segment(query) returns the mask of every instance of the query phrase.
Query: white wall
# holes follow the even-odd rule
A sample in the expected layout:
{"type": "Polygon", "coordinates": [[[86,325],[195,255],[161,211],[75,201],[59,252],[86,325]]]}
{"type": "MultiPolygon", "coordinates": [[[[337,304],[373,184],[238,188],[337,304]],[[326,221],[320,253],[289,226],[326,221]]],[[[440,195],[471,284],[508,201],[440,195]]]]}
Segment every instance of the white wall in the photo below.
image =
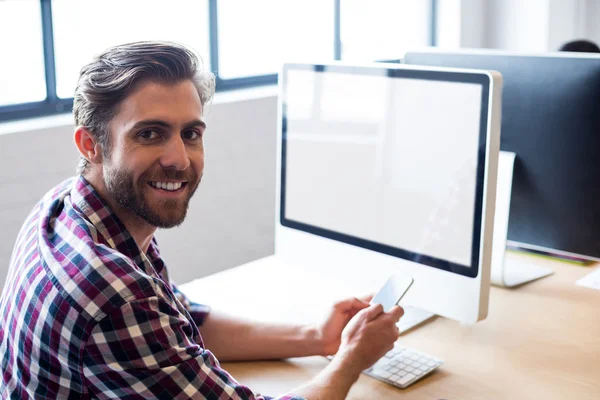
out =
{"type": "Polygon", "coordinates": [[[597,22],[600,16],[600,1],[596,0],[438,0],[438,45],[447,49],[464,48],[490,48],[521,52],[542,52],[555,50],[565,42],[579,38],[586,38],[600,43],[600,26],[597,22]]]}
{"type": "Polygon", "coordinates": [[[585,0],[584,4],[580,13],[580,18],[581,23],[584,27],[584,35],[591,40],[595,41],[596,43],[600,44],[600,1],[596,0],[585,0]]]}
{"type": "MultiPolygon", "coordinates": [[[[184,282],[244,263],[273,253],[276,127],[277,102],[272,89],[271,94],[239,101],[220,101],[220,97],[232,97],[218,94],[206,117],[208,126],[205,138],[207,155],[205,174],[201,185],[191,202],[187,219],[180,227],[158,232],[157,237],[173,280],[184,282]]],[[[45,127],[23,130],[23,123],[0,126],[0,287],[4,286],[10,255],[20,226],[32,207],[46,191],[62,180],[74,174],[77,158],[72,139],[73,126],[68,116],[35,121],[45,127]]]]}
{"type": "Polygon", "coordinates": [[[447,49],[470,48],[476,48],[485,47],[485,13],[487,9],[487,0],[438,0],[437,5],[437,35],[436,40],[437,46],[447,49]]]}
{"type": "Polygon", "coordinates": [[[588,1],[584,0],[549,0],[549,4],[548,9],[549,13],[548,18],[548,48],[554,50],[558,48],[564,43],[570,40],[587,36],[589,33],[586,25],[585,16],[587,12],[588,1]]]}
{"type": "Polygon", "coordinates": [[[549,7],[548,0],[488,0],[487,27],[485,45],[490,48],[529,52],[542,52],[548,50],[548,37],[549,7]]]}
{"type": "Polygon", "coordinates": [[[486,46],[485,39],[486,21],[485,17],[487,10],[487,2],[484,0],[460,0],[461,8],[460,13],[462,30],[460,36],[460,46],[467,48],[477,48],[486,46]]]}
{"type": "Polygon", "coordinates": [[[461,47],[461,35],[466,34],[467,26],[464,20],[461,16],[462,4],[460,0],[438,0],[437,7],[437,21],[436,40],[437,46],[446,49],[457,49],[461,47]],[[465,29],[461,29],[464,25],[465,29]]]}

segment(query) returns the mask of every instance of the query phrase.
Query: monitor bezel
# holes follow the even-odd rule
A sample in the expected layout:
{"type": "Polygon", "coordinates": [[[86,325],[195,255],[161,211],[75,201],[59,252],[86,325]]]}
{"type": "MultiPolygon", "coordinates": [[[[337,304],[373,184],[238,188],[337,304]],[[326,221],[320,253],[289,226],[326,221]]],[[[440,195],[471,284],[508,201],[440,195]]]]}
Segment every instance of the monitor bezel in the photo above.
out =
{"type": "Polygon", "coordinates": [[[487,154],[490,106],[489,101],[491,78],[485,71],[442,71],[438,69],[408,68],[401,65],[389,65],[381,64],[365,66],[334,64],[284,64],[280,77],[281,93],[281,146],[279,223],[285,227],[298,230],[315,235],[420,264],[426,266],[455,273],[466,277],[475,278],[479,275],[479,267],[482,255],[481,246],[483,239],[483,203],[485,192],[485,170],[487,154]],[[287,141],[287,101],[286,84],[288,80],[288,72],[293,70],[310,71],[317,73],[342,73],[375,76],[386,76],[392,78],[402,78],[474,84],[481,85],[481,103],[477,160],[472,243],[470,265],[465,265],[354,236],[286,218],[286,163],[287,141]]]}

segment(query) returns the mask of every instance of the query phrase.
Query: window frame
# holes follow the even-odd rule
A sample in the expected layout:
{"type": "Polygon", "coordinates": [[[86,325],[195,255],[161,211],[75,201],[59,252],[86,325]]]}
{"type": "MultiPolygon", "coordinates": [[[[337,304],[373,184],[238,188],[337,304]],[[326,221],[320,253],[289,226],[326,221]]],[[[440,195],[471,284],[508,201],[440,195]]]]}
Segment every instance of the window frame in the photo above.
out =
{"type": "MultiPolygon", "coordinates": [[[[72,111],[73,103],[73,98],[65,99],[58,98],[56,86],[56,75],[52,13],[52,0],[39,0],[41,5],[42,39],[43,43],[44,65],[46,84],[46,99],[41,101],[0,106],[0,122],[60,114],[72,111]]],[[[257,75],[226,79],[221,79],[218,73],[219,69],[218,17],[218,0],[208,0],[209,14],[209,36],[210,70],[216,75],[216,88],[217,92],[269,85],[277,84],[277,74],[257,75]]],[[[334,32],[332,41],[334,60],[341,60],[341,0],[329,0],[334,2],[334,32]]],[[[431,5],[430,22],[430,46],[436,46],[436,34],[438,0],[430,0],[431,5]]]]}

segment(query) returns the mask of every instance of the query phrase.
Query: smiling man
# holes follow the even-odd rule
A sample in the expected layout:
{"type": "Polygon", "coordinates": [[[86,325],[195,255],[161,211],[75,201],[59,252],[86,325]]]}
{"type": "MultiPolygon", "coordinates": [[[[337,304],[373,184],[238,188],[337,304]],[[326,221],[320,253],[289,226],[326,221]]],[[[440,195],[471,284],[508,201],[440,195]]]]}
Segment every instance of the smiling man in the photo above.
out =
{"type": "Polygon", "coordinates": [[[8,277],[0,301],[0,399],[62,398],[141,399],[262,399],[222,369],[218,360],[247,360],[337,354],[332,362],[313,380],[281,398],[343,399],[359,374],[389,350],[399,335],[395,324],[404,312],[398,306],[386,314],[379,305],[369,306],[366,300],[350,299],[338,302],[319,326],[264,325],[229,316],[187,300],[171,281],[154,236],[156,229],[174,227],[184,222],[190,199],[200,183],[204,166],[204,108],[214,93],[214,76],[200,70],[198,60],[190,50],[172,43],[140,42],[110,48],[82,69],[74,97],[75,143],[81,157],[77,176],[57,185],[34,207],[19,233],[10,263],[8,277]]]}

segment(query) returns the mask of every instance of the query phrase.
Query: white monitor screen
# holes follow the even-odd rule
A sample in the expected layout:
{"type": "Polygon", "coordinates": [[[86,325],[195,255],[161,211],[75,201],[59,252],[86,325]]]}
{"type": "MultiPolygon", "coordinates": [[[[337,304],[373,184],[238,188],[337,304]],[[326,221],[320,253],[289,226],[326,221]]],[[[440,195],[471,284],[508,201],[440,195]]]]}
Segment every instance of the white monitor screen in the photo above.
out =
{"type": "Polygon", "coordinates": [[[481,195],[477,202],[478,176],[482,145],[485,150],[485,123],[482,112],[482,99],[487,89],[480,79],[455,80],[440,80],[437,75],[405,76],[407,71],[398,70],[394,76],[384,69],[349,70],[328,68],[314,69],[288,67],[284,72],[283,103],[282,224],[351,243],[386,252],[416,261],[433,260],[431,266],[445,265],[444,269],[470,268],[478,255],[480,225],[481,195]]]}

